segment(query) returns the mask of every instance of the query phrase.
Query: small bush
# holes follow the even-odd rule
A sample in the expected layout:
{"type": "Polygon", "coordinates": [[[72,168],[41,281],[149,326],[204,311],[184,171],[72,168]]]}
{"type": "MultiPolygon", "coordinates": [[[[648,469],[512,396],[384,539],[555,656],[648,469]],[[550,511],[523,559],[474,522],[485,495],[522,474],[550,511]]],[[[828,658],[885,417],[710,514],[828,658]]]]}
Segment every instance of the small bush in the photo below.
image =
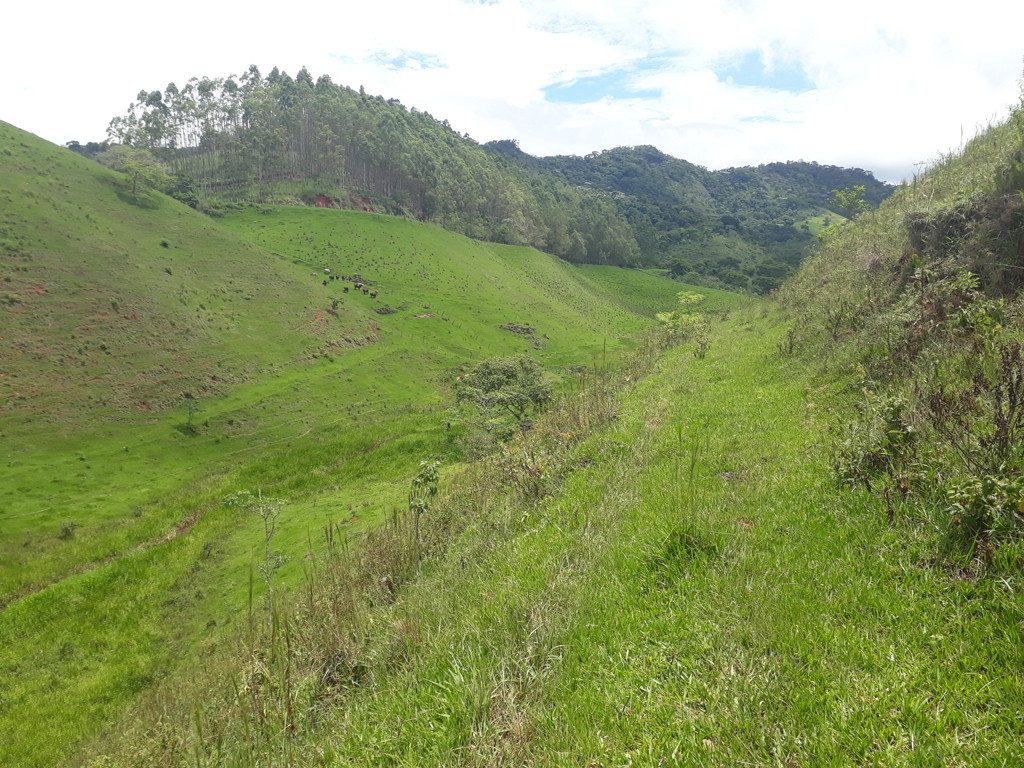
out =
{"type": "Polygon", "coordinates": [[[991,563],[998,541],[1020,533],[1024,530],[1024,509],[1022,505],[1021,484],[1017,481],[991,475],[973,477],[953,484],[946,492],[952,531],[955,537],[971,545],[973,554],[987,563],[991,563]]]}

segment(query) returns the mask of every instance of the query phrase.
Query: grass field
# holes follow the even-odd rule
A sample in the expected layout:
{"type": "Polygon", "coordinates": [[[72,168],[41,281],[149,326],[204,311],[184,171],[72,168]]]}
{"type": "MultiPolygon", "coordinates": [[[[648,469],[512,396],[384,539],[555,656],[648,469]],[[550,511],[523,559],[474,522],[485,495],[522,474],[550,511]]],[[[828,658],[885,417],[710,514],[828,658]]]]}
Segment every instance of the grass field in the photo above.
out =
{"type": "MultiPolygon", "coordinates": [[[[285,207],[241,208],[214,222],[157,195],[130,196],[118,176],[0,123],[0,336],[0,426],[5,464],[0,495],[0,766],[495,766],[761,765],[996,766],[1020,764],[1024,625],[1018,540],[972,571],[949,561],[939,511],[903,498],[841,487],[832,462],[837,427],[853,419],[863,375],[836,337],[816,347],[793,345],[793,317],[773,303],[701,289],[712,324],[705,356],[691,342],[669,349],[641,334],[686,286],[647,273],[569,265],[532,250],[474,242],[422,224],[369,214],[285,207]],[[481,358],[528,353],[561,379],[554,408],[478,461],[479,441],[447,411],[454,379],[481,358]],[[259,572],[265,540],[260,520],[222,502],[241,489],[285,500],[273,546],[285,557],[275,581],[278,613],[268,627],[259,572]],[[421,516],[401,515],[421,460],[442,460],[438,492],[421,516]],[[328,275],[367,282],[376,299],[328,275]]],[[[860,263],[837,256],[836,292],[860,263]]],[[[802,322],[822,323],[791,297],[802,322]]]]}
{"type": "Polygon", "coordinates": [[[290,502],[274,545],[287,556],[278,578],[283,585],[300,583],[309,543],[331,519],[356,532],[374,527],[390,509],[405,504],[407,485],[421,458],[444,458],[449,468],[461,460],[463,427],[444,428],[452,378],[480,358],[521,352],[534,355],[555,375],[569,367],[611,364],[683,286],[639,272],[577,268],[533,250],[478,243],[432,227],[372,214],[274,207],[240,211],[217,223],[154,193],[131,196],[115,173],[0,123],[0,269],[4,354],[0,362],[0,431],[6,448],[0,498],[0,727],[16,737],[0,740],[0,763],[51,766],[199,647],[214,642],[247,604],[249,563],[262,538],[257,524],[220,504],[232,491],[261,489],[290,502]],[[375,299],[327,279],[325,267],[338,276],[359,273],[380,295],[375,299]],[[510,323],[535,329],[527,335],[499,328],[510,323]]]}
{"type": "Polygon", "coordinates": [[[509,479],[509,464],[495,463],[497,481],[475,472],[442,478],[440,521],[450,514],[463,521],[443,556],[425,561],[391,599],[372,598],[355,612],[316,606],[354,598],[321,571],[321,585],[287,609],[287,626],[243,653],[216,678],[197,671],[176,712],[155,723],[156,702],[95,756],[94,766],[166,764],[229,765],[708,765],[1014,765],[1020,761],[1022,608],[1012,563],[994,578],[965,578],[937,561],[941,534],[906,507],[836,486],[827,450],[829,424],[850,405],[844,371],[778,353],[789,323],[772,308],[754,302],[716,321],[707,357],[698,360],[686,345],[659,356],[645,374],[624,373],[615,401],[595,400],[605,425],[554,451],[568,417],[555,412],[514,445],[514,450],[541,451],[556,470],[541,498],[509,479]],[[195,690],[216,692],[198,705],[195,690]]]}
{"type": "Polygon", "coordinates": [[[371,682],[345,690],[296,743],[274,740],[259,759],[273,765],[322,759],[328,765],[1011,765],[1020,761],[1022,608],[1013,574],[990,580],[961,579],[928,563],[937,550],[936,532],[908,514],[890,521],[881,498],[836,488],[824,449],[830,408],[842,407],[843,395],[821,385],[821,367],[777,355],[786,324],[755,306],[719,324],[708,357],[697,361],[685,347],[671,354],[623,401],[614,426],[585,447],[598,460],[571,474],[561,492],[541,503],[517,506],[497,497],[440,565],[425,571],[394,603],[371,614],[380,647],[404,640],[402,663],[383,663],[371,682]]]}

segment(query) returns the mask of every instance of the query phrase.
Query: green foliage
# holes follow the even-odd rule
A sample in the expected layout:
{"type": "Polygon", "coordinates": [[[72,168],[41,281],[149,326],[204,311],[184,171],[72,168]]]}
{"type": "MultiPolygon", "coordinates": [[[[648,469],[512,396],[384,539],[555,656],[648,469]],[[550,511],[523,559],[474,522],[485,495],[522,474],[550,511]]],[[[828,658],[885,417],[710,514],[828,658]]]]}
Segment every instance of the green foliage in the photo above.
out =
{"type": "Polygon", "coordinates": [[[175,171],[175,181],[166,185],[169,194],[190,205],[218,214],[223,203],[235,201],[290,202],[372,210],[434,222],[452,231],[505,244],[534,246],[579,263],[635,265],[639,253],[632,229],[610,200],[555,177],[497,161],[475,142],[424,112],[406,109],[400,102],[366,95],[322,78],[315,83],[304,68],[295,79],[276,70],[265,78],[252,68],[240,77],[192,79],[181,89],[172,83],[163,92],[142,90],[126,115],[113,118],[108,129],[109,137],[136,152],[148,151],[166,161],[175,171]]]}
{"type": "Polygon", "coordinates": [[[785,348],[828,357],[830,363],[854,371],[870,395],[837,433],[834,451],[836,474],[845,484],[866,486],[884,496],[890,520],[901,506],[942,528],[953,541],[967,542],[976,566],[988,569],[1001,548],[1014,546],[1018,533],[1006,523],[1016,499],[1015,480],[1024,467],[1024,363],[1021,350],[1024,225],[1024,202],[1005,187],[1017,161],[1024,111],[1017,108],[1003,125],[991,126],[968,144],[959,156],[946,156],[876,209],[869,210],[857,186],[835,193],[833,206],[857,221],[822,232],[818,253],[781,292],[795,322],[785,348]]]}
{"type": "Polygon", "coordinates": [[[775,163],[752,168],[734,168],[713,172],[669,156],[650,146],[623,147],[578,157],[531,158],[500,143],[490,143],[486,148],[504,154],[527,167],[554,174],[609,194],[634,230],[643,263],[669,266],[674,275],[694,284],[767,292],[776,289],[806,255],[815,238],[806,222],[827,213],[826,200],[829,191],[839,185],[858,185],[875,206],[893,190],[861,169],[847,169],[802,162],[775,163]]]}
{"type": "Polygon", "coordinates": [[[880,396],[867,391],[864,403],[859,404],[860,419],[851,423],[836,447],[833,459],[835,472],[840,479],[854,487],[861,483],[871,490],[871,478],[879,474],[898,475],[916,456],[915,451],[919,435],[907,418],[908,403],[899,396],[880,396]]]}
{"type": "Polygon", "coordinates": [[[828,206],[833,210],[852,220],[860,214],[871,209],[871,205],[865,200],[866,192],[865,184],[856,186],[832,190],[831,196],[828,201],[828,206]]]}
{"type": "Polygon", "coordinates": [[[660,324],[664,344],[672,345],[694,340],[694,355],[700,359],[704,358],[710,346],[710,321],[706,314],[690,311],[705,301],[705,295],[687,291],[678,292],[677,299],[680,309],[669,313],[657,313],[656,318],[660,324]]]}
{"type": "Polygon", "coordinates": [[[439,470],[440,460],[430,461],[422,460],[419,471],[412,481],[408,499],[408,508],[415,521],[415,535],[418,542],[420,539],[420,532],[421,516],[430,512],[431,500],[438,494],[439,470]]]}
{"type": "Polygon", "coordinates": [[[265,78],[253,67],[239,77],[192,79],[181,88],[172,83],[163,92],[142,90],[126,114],[110,121],[109,136],[122,144],[149,149],[195,182],[193,190],[175,182],[173,196],[216,215],[224,201],[298,202],[373,210],[433,222],[459,233],[504,244],[534,246],[576,263],[670,267],[680,276],[693,272],[708,286],[769,292],[801,261],[813,239],[803,221],[825,212],[824,201],[829,189],[858,182],[868,199],[876,204],[892,190],[865,171],[806,163],[780,163],[715,172],[670,157],[651,147],[624,147],[580,157],[533,158],[520,151],[515,141],[492,142],[482,147],[426,113],[319,78],[314,84],[305,68],[294,78],[276,70],[265,78]],[[740,255],[741,269],[719,262],[740,255]]]}
{"type": "Polygon", "coordinates": [[[116,171],[123,173],[129,178],[131,185],[130,193],[136,195],[140,186],[160,190],[171,187],[171,176],[166,167],[148,149],[117,145],[97,156],[97,160],[104,165],[116,171]]]}
{"type": "Polygon", "coordinates": [[[977,552],[990,564],[994,553],[994,541],[1007,539],[1024,531],[1024,504],[1020,480],[988,475],[972,477],[955,482],[945,491],[953,527],[957,534],[977,548],[977,552]]]}
{"type": "Polygon", "coordinates": [[[499,434],[508,435],[511,426],[521,426],[550,402],[553,394],[553,380],[535,359],[520,355],[506,358],[492,358],[478,363],[470,372],[457,378],[454,385],[456,404],[463,407],[461,414],[466,422],[482,428],[489,433],[497,427],[499,434]]]}

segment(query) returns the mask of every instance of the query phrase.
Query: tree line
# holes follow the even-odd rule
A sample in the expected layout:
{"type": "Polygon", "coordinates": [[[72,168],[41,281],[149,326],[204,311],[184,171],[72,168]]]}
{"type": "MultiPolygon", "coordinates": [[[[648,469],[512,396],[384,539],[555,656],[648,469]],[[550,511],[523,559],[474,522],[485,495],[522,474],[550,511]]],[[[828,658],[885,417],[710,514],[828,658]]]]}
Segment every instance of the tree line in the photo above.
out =
{"type": "Polygon", "coordinates": [[[274,68],[266,77],[254,65],[239,77],[190,79],[182,88],[171,82],[163,91],[141,91],[125,115],[113,118],[107,131],[112,143],[147,152],[168,165],[171,172],[195,183],[189,194],[202,201],[272,201],[296,197],[307,200],[320,193],[343,200],[349,193],[371,197],[375,209],[428,221],[472,237],[511,244],[531,245],[575,262],[636,266],[640,252],[630,225],[606,197],[545,175],[499,165],[479,144],[428,113],[404,107],[400,102],[334,84],[326,74],[315,80],[304,67],[295,78],[274,68]]]}
{"type": "Polygon", "coordinates": [[[375,211],[417,218],[481,240],[532,246],[577,263],[665,267],[688,283],[766,292],[778,286],[799,264],[815,241],[814,217],[828,216],[835,189],[864,188],[864,199],[875,206],[894,189],[865,171],[795,161],[712,172],[649,147],[625,147],[579,156],[536,158],[521,151],[514,139],[480,144],[426,112],[332,82],[327,74],[316,79],[304,68],[293,78],[275,67],[265,78],[253,65],[240,76],[192,78],[182,88],[170,82],[162,91],[140,91],[126,113],[111,120],[107,143],[71,146],[84,154],[97,155],[137,179],[161,179],[160,188],[191,205],[211,210],[224,201],[305,202],[327,199],[348,208],[366,197],[375,211]],[[163,177],[151,160],[167,167],[163,177]]]}

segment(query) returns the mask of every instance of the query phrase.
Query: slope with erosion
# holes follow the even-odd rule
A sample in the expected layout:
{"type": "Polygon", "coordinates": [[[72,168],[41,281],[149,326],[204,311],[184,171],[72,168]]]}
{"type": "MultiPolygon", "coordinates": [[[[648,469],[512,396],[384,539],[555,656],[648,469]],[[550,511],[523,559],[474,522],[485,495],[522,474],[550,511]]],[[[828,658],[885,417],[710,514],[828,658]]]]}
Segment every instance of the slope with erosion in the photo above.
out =
{"type": "Polygon", "coordinates": [[[154,192],[132,193],[124,178],[6,125],[0,125],[0,254],[3,285],[2,433],[7,448],[0,494],[0,581],[4,606],[0,616],[0,720],[6,735],[0,758],[6,764],[51,765],[197,648],[213,644],[246,604],[248,564],[261,535],[256,520],[239,517],[220,503],[231,490],[259,489],[292,502],[275,544],[287,557],[277,577],[286,585],[300,579],[311,538],[330,519],[355,532],[375,525],[389,509],[405,504],[408,480],[422,457],[460,458],[459,429],[444,431],[444,391],[456,370],[486,356],[529,352],[554,370],[593,363],[630,346],[629,337],[651,324],[650,309],[671,307],[679,285],[647,274],[618,270],[592,282],[589,272],[532,250],[482,244],[427,225],[367,214],[271,207],[234,213],[218,224],[154,192]],[[375,299],[327,279],[324,268],[340,276],[359,271],[379,293],[375,299]],[[638,312],[635,295],[658,296],[638,312]],[[530,335],[498,327],[532,325],[530,335]]]}

